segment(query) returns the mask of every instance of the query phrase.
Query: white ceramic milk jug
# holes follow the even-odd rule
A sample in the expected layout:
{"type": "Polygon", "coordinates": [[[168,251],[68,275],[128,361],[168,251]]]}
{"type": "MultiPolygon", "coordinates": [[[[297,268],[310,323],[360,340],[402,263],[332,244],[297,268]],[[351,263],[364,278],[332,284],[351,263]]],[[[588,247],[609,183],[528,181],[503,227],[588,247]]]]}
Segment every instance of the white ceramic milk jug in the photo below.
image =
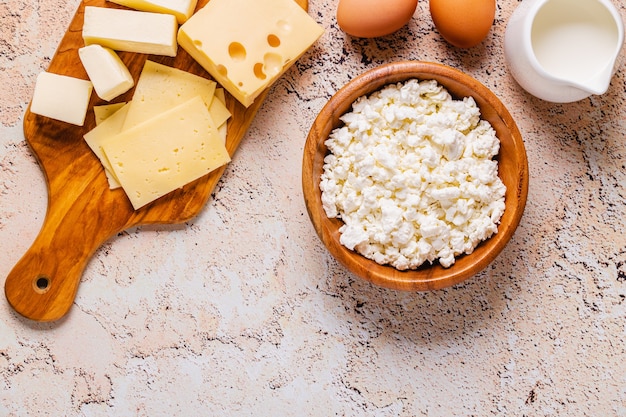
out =
{"type": "Polygon", "coordinates": [[[533,95],[547,101],[564,103],[581,100],[593,94],[598,95],[606,92],[617,66],[618,59],[624,42],[624,24],[618,11],[610,0],[523,0],[511,17],[507,25],[504,43],[505,58],[513,77],[527,91],[533,95]]]}

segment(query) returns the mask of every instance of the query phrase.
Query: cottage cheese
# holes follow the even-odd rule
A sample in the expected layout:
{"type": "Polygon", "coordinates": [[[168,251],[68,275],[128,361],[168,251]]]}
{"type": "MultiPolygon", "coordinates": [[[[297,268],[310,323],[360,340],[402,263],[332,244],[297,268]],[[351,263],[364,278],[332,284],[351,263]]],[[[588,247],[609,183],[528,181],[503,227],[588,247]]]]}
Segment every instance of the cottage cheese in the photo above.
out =
{"type": "Polygon", "coordinates": [[[505,208],[504,199],[506,188],[498,176],[497,162],[493,158],[499,151],[500,143],[491,125],[480,117],[480,111],[472,97],[454,101],[446,89],[433,80],[405,82],[387,86],[367,97],[361,97],[355,101],[350,112],[342,116],[343,126],[332,131],[325,143],[330,152],[325,158],[320,184],[323,207],[328,218],[339,218],[345,223],[340,229],[341,244],[380,264],[389,264],[400,270],[414,269],[426,262],[439,262],[444,268],[454,264],[456,255],[471,253],[480,242],[497,233],[497,227],[505,208]]]}

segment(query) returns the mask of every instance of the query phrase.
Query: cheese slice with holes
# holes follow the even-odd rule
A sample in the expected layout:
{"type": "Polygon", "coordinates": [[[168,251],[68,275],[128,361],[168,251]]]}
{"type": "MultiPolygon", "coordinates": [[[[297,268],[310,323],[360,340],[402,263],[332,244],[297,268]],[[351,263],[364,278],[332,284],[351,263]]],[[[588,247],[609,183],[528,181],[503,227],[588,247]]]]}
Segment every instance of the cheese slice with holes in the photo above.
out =
{"type": "Polygon", "coordinates": [[[221,139],[203,100],[198,96],[135,127],[123,131],[105,142],[102,148],[115,174],[135,209],[139,209],[149,203],[205,175],[229,162],[230,157],[221,139]]]}
{"type": "Polygon", "coordinates": [[[247,107],[253,103],[256,97],[284,73],[323,33],[324,29],[293,0],[211,0],[207,5],[198,11],[184,24],[180,27],[178,34],[178,43],[242,104],[247,107]]]}
{"type": "Polygon", "coordinates": [[[175,16],[180,24],[184,23],[193,13],[197,4],[197,0],[108,0],[114,3],[138,10],[142,11],[171,14],[175,16]]]}
{"type": "Polygon", "coordinates": [[[177,51],[177,43],[176,39],[178,27],[178,23],[173,15],[167,14],[91,6],[86,6],[84,10],[84,21],[82,34],[85,45],[99,44],[117,51],[123,51],[147,54],[163,55],[174,57],[177,51]]]}

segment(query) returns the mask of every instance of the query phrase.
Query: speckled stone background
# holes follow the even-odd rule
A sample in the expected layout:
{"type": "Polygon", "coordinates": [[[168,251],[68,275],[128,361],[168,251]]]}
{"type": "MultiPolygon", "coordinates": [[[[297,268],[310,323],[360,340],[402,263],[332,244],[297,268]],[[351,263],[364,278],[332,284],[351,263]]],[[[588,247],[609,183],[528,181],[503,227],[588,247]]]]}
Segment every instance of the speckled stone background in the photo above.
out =
{"type": "MultiPolygon", "coordinates": [[[[73,309],[62,321],[45,324],[33,323],[15,314],[3,298],[0,302],[0,416],[626,416],[626,69],[620,66],[607,93],[571,104],[549,104],[527,94],[512,80],[503,58],[503,34],[517,1],[499,1],[494,27],[482,45],[465,51],[448,46],[435,31],[424,0],[409,25],[392,36],[371,40],[349,39],[336,27],[336,0],[310,0],[310,14],[327,29],[322,39],[275,85],[208,205],[196,219],[184,225],[135,228],[121,234],[99,249],[85,271],[73,309]],[[371,286],[352,275],[330,257],[310,226],[300,189],[302,148],[310,125],[327,99],[350,78],[376,65],[402,59],[437,61],[464,70],[496,92],[515,118],[526,142],[531,176],[527,208],[514,238],[490,267],[459,286],[430,293],[402,293],[371,286]]],[[[38,72],[46,68],[79,2],[50,0],[30,2],[2,0],[0,12],[0,284],[33,241],[44,219],[47,195],[43,176],[22,135],[22,120],[38,72]]],[[[626,13],[624,2],[616,1],[623,17],[626,13]]]]}

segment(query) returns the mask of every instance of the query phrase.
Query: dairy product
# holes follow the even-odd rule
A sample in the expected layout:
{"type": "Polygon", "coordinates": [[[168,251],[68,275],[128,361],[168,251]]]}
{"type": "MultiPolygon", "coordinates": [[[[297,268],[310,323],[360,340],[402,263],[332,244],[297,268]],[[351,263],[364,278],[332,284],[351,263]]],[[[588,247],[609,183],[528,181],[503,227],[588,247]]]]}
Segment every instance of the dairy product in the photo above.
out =
{"type": "Polygon", "coordinates": [[[208,109],[212,101],[216,87],[215,81],[200,77],[185,71],[154,62],[150,60],[146,60],[135,89],[130,109],[123,128],[127,129],[147,120],[152,117],[183,103],[196,96],[200,95],[208,109]]]}
{"type": "Polygon", "coordinates": [[[471,253],[479,243],[497,232],[497,226],[504,211],[505,186],[497,175],[498,167],[493,157],[499,152],[499,141],[491,125],[480,117],[480,111],[472,97],[456,100],[436,81],[409,80],[405,83],[390,85],[368,97],[362,97],[355,101],[352,111],[342,116],[343,126],[333,131],[326,142],[330,154],[326,156],[320,184],[323,206],[327,216],[340,218],[344,223],[340,230],[342,244],[381,264],[389,264],[400,270],[414,269],[425,263],[438,261],[444,267],[452,266],[457,255],[471,253]]]}
{"type": "Polygon", "coordinates": [[[226,119],[221,125],[218,121],[220,118],[220,114],[215,113],[225,113],[216,102],[222,103],[221,104],[226,111],[230,116],[230,110],[229,112],[226,106],[225,92],[224,88],[220,87],[216,89],[214,96],[214,100],[210,106],[209,110],[212,114],[214,120],[218,126],[218,130],[222,138],[224,143],[226,143],[227,135],[227,126],[226,119]]]}
{"type": "Polygon", "coordinates": [[[93,108],[95,120],[96,125],[98,125],[121,109],[126,103],[121,101],[120,103],[116,103],[100,105],[95,105],[93,108]]]}
{"type": "Polygon", "coordinates": [[[88,106],[93,88],[91,81],[80,79],[73,77],[46,72],[41,72],[37,78],[33,97],[30,108],[32,113],[80,126],[84,124],[88,106]]]}
{"type": "Polygon", "coordinates": [[[174,57],[177,51],[177,43],[176,39],[178,27],[176,19],[173,15],[167,14],[91,6],[85,6],[82,34],[85,45],[98,44],[114,50],[148,54],[162,55],[174,57]]]}
{"type": "Polygon", "coordinates": [[[255,98],[279,77],[322,35],[323,29],[294,0],[211,0],[208,4],[194,14],[179,30],[178,43],[242,104],[247,107],[253,103],[255,98]]]}
{"type": "Polygon", "coordinates": [[[101,122],[93,129],[83,135],[86,142],[100,161],[103,166],[109,185],[109,189],[115,189],[121,186],[102,148],[103,144],[108,140],[121,132],[130,107],[130,103],[126,103],[117,111],[101,122]]]}
{"type": "Polygon", "coordinates": [[[184,23],[193,13],[197,4],[197,0],[107,0],[134,9],[143,11],[170,14],[174,15],[180,24],[184,23]]]}
{"type": "MultiPolygon", "coordinates": [[[[226,121],[231,115],[225,105],[225,96],[222,88],[217,89],[215,82],[193,74],[147,60],[141,73],[132,100],[108,117],[104,113],[111,113],[117,105],[99,106],[93,107],[97,118],[106,118],[97,123],[96,127],[84,135],[86,141],[103,166],[111,189],[120,187],[121,183],[105,149],[110,142],[115,142],[117,137],[124,137],[127,141],[136,140],[139,134],[132,128],[142,126],[147,130],[161,125],[169,120],[177,126],[185,120],[190,120],[192,130],[198,127],[194,124],[203,118],[205,112],[209,114],[209,123],[199,131],[210,130],[210,136],[219,138],[220,143],[215,150],[219,153],[224,148],[226,135],[226,121]],[[176,107],[197,100],[203,104],[205,111],[200,113],[195,107],[183,107],[190,109],[190,114],[180,119],[172,119],[171,110],[176,107]]],[[[168,160],[169,149],[164,144],[184,146],[186,138],[169,129],[162,129],[172,135],[166,139],[163,134],[154,132],[152,154],[160,160],[168,160]],[[164,154],[160,156],[156,156],[160,149],[164,154]]],[[[136,144],[128,142],[124,146],[120,141],[115,149],[119,151],[126,145],[131,151],[136,144]]],[[[175,180],[188,178],[183,174],[175,180]]],[[[137,175],[141,167],[136,167],[136,172],[132,175],[137,175]]],[[[145,164],[146,174],[151,167],[145,164]]],[[[140,204],[142,200],[136,200],[133,204],[140,204]]],[[[213,145],[207,142],[207,146],[213,149],[213,145]]],[[[132,185],[128,185],[125,190],[132,189],[132,185]]],[[[143,192],[142,196],[154,195],[143,192]]],[[[123,156],[134,154],[130,151],[123,156]]],[[[184,160],[180,163],[189,163],[184,160]]]]}
{"type": "Polygon", "coordinates": [[[203,100],[197,96],[192,99],[145,122],[123,131],[102,144],[102,148],[115,174],[135,209],[139,208],[197,179],[230,161],[230,157],[220,137],[203,100]]]}
{"type": "Polygon", "coordinates": [[[126,92],[134,86],[134,80],[127,67],[119,57],[112,49],[96,44],[92,44],[78,49],[79,57],[91,81],[98,96],[104,100],[109,101],[126,92]]]}
{"type": "Polygon", "coordinates": [[[225,99],[222,88],[216,89],[212,100],[209,106],[209,111],[216,125],[220,126],[226,122],[231,116],[230,112],[227,108],[225,104],[225,99]]]}

